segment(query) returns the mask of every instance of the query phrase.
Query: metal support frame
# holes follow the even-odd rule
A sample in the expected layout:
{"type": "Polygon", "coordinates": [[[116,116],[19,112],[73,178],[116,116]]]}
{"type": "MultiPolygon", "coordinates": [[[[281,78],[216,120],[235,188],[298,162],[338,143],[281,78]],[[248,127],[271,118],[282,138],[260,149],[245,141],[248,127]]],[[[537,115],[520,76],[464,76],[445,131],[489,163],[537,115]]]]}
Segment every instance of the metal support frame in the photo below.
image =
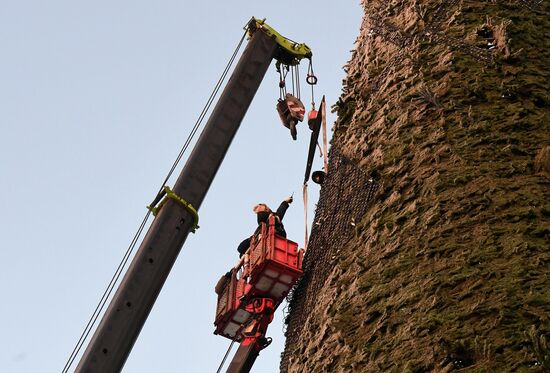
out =
{"type": "Polygon", "coordinates": [[[275,41],[279,46],[278,50],[274,57],[280,63],[292,66],[298,65],[303,58],[312,59],[312,50],[304,43],[298,43],[283,36],[265,22],[265,19],[257,19],[253,16],[245,28],[251,36],[256,30],[260,30],[275,41]]]}
{"type": "Polygon", "coordinates": [[[240,344],[238,349],[233,358],[226,372],[227,373],[249,373],[253,365],[261,350],[256,343],[251,343],[247,345],[240,344]]]}
{"type": "Polygon", "coordinates": [[[271,343],[271,338],[265,338],[266,331],[273,318],[273,314],[276,307],[274,300],[267,298],[262,298],[251,301],[258,304],[250,305],[247,309],[254,314],[254,318],[250,324],[243,330],[241,343],[228,368],[226,373],[248,373],[251,369],[260,352],[271,343]]]}

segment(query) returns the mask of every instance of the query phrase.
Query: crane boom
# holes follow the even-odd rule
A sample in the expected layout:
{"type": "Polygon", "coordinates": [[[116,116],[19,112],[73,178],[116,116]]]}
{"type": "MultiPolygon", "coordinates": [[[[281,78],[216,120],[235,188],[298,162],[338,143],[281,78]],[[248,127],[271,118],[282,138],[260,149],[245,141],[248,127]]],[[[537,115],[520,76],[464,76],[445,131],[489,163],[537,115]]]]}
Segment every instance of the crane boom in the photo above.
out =
{"type": "MultiPolygon", "coordinates": [[[[86,349],[75,371],[79,373],[101,373],[120,372],[186,239],[195,222],[195,217],[191,210],[174,199],[168,199],[153,221],[91,340],[86,349]]],[[[173,188],[175,195],[181,197],[196,209],[200,207],[221,163],[242,120],[273,58],[286,50],[275,37],[265,32],[251,32],[251,38],[223,92],[220,97],[193,150],[173,188]]],[[[249,25],[261,30],[264,22],[253,19],[249,25]]]]}

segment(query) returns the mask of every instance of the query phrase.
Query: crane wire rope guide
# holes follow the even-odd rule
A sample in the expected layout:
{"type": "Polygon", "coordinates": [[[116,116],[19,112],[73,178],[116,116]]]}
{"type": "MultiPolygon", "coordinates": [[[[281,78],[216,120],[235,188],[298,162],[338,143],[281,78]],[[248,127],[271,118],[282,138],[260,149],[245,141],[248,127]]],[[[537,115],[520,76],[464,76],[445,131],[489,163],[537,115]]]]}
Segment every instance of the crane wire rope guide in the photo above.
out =
{"type": "MultiPolygon", "coordinates": [[[[303,58],[312,59],[312,53],[308,45],[296,43],[282,36],[262,20],[252,18],[245,28],[250,38],[248,43],[185,164],[168,196],[152,222],[83,354],[75,371],[79,373],[103,373],[120,372],[189,233],[196,228],[198,211],[249,106],[273,58],[289,66],[297,66],[303,58]]],[[[267,302],[253,304],[255,310],[262,308],[267,311],[274,308],[275,304],[267,302]]],[[[237,362],[233,366],[235,372],[247,372],[251,367],[239,367],[237,362]]],[[[158,194],[168,193],[163,187],[158,194]]],[[[162,198],[157,195],[155,202],[159,203],[162,198]]],[[[267,321],[263,317],[262,326],[267,321]]],[[[154,202],[151,209],[157,208],[154,202]]]]}

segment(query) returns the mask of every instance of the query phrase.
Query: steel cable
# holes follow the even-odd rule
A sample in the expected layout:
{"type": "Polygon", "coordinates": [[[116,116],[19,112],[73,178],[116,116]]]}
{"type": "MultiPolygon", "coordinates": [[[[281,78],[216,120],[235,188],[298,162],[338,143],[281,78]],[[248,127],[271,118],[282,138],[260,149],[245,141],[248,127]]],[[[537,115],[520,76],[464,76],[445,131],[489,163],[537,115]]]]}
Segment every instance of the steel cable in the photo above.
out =
{"type": "Polygon", "coordinates": [[[235,343],[235,339],[233,339],[226,352],[216,372],[216,373],[220,373],[223,366],[224,365],[227,358],[232,348],[234,343],[235,343]]]}
{"type": "MultiPolygon", "coordinates": [[[[86,340],[94,326],[121,275],[150,216],[152,212],[148,211],[145,216],[110,281],[94,311],[63,368],[62,373],[67,373],[74,362],[86,340]]],[[[248,31],[245,31],[215,86],[192,129],[162,184],[154,200],[158,202],[159,196],[162,196],[163,189],[181,160],[209,110],[235,59],[239,51],[248,31]]]]}
{"type": "Polygon", "coordinates": [[[97,320],[107,301],[127,262],[139,237],[143,230],[149,217],[151,212],[148,211],[130,244],[110,281],[101,298],[86,326],[77,343],[65,365],[62,372],[65,373],[70,368],[97,320]]]}

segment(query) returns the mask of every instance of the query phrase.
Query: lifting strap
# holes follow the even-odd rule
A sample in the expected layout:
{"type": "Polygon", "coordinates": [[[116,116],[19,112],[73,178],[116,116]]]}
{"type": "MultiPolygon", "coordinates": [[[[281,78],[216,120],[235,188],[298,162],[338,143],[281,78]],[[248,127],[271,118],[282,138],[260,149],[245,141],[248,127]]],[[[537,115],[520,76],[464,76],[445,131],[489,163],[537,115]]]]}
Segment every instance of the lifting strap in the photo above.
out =
{"type": "Polygon", "coordinates": [[[323,151],[322,151],[324,162],[324,170],[326,176],[328,173],[328,158],[327,141],[326,120],[326,106],[324,103],[324,96],[322,102],[323,103],[320,108],[322,121],[323,141],[323,151]]]}
{"type": "Polygon", "coordinates": [[[308,232],[308,198],[307,183],[303,183],[303,193],[304,213],[305,234],[304,239],[304,250],[308,251],[307,250],[308,243],[309,239],[308,232]]]}
{"type": "MultiPolygon", "coordinates": [[[[164,186],[163,189],[164,198],[157,205],[153,201],[153,203],[147,207],[155,217],[167,201],[169,199],[173,199],[186,209],[193,217],[193,224],[190,231],[194,234],[199,227],[198,223],[199,219],[198,212],[191,204],[171,190],[171,188],[167,186],[164,186]]],[[[155,200],[159,199],[157,197],[155,200]]],[[[159,195],[162,196],[162,194],[159,195]]]]}

